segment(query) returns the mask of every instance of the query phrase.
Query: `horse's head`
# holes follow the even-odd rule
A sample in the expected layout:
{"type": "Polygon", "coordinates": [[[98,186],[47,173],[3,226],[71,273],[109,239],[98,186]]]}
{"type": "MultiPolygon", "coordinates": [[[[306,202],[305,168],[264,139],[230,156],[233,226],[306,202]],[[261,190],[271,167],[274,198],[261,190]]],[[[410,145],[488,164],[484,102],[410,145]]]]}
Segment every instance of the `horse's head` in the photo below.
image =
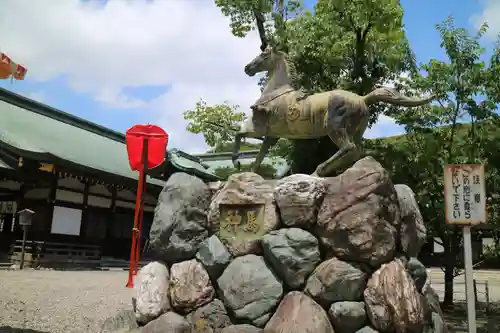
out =
{"type": "Polygon", "coordinates": [[[247,75],[252,76],[258,73],[266,71],[268,72],[272,70],[275,66],[276,62],[280,57],[280,53],[271,46],[267,46],[260,55],[256,57],[249,63],[245,66],[244,70],[247,75]]]}

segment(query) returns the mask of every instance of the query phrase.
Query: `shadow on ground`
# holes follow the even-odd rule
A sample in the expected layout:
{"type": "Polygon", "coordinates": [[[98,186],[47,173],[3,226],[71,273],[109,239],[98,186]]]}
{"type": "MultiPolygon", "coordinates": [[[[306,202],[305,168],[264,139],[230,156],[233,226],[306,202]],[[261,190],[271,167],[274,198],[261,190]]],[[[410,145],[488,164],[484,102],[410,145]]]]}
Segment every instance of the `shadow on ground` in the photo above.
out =
{"type": "Polygon", "coordinates": [[[50,332],[35,330],[32,329],[16,328],[8,326],[0,326],[0,333],[50,333],[50,332]]]}
{"type": "MultiPolygon", "coordinates": [[[[500,332],[500,303],[490,304],[488,309],[485,303],[478,303],[476,311],[477,333],[496,333],[500,332]]],[[[468,333],[467,310],[466,303],[459,303],[457,302],[452,310],[446,311],[444,313],[445,319],[450,333],[468,333]]]]}

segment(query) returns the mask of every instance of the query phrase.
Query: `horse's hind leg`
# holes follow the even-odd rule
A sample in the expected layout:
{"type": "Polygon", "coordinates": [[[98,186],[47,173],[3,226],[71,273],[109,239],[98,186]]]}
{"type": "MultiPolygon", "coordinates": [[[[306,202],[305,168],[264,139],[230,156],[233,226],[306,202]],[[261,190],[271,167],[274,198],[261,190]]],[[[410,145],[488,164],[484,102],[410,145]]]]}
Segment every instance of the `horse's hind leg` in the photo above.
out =
{"type": "Polygon", "coordinates": [[[359,150],[354,141],[352,137],[347,132],[345,128],[339,128],[334,130],[329,130],[328,135],[335,144],[339,149],[337,152],[326,161],[320,164],[316,169],[314,174],[320,177],[324,177],[329,176],[334,172],[339,169],[345,166],[351,162],[359,156],[359,150]]]}

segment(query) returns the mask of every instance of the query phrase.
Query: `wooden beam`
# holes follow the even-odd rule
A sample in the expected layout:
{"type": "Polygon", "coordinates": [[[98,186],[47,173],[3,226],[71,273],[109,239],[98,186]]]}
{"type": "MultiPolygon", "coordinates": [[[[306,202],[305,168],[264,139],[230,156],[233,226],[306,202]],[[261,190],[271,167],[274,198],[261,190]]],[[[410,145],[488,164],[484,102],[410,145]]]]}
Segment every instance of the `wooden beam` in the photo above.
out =
{"type": "Polygon", "coordinates": [[[55,203],[56,201],[56,197],[58,181],[59,175],[58,177],[58,172],[54,172],[51,177],[51,182],[50,187],[49,198],[47,199],[49,208],[48,219],[47,224],[46,222],[47,228],[47,229],[45,233],[45,241],[49,238],[51,229],[55,203]]]}
{"type": "MultiPolygon", "coordinates": [[[[59,186],[58,189],[72,192],[82,194],[84,194],[84,190],[71,188],[63,186],[59,186]]],[[[108,196],[104,194],[94,193],[90,193],[90,190],[88,196],[93,196],[101,198],[109,199],[113,199],[113,195],[109,196],[108,196]]],[[[135,200],[126,199],[126,198],[117,197],[117,195],[115,195],[115,201],[117,200],[135,204],[135,200]]],[[[111,192],[112,194],[113,192],[114,191],[118,192],[117,191],[115,187],[112,187],[111,192]]],[[[152,193],[147,193],[150,194],[152,193]]],[[[149,206],[151,205],[146,205],[149,206]]]]}
{"type": "Polygon", "coordinates": [[[111,190],[112,195],[108,215],[108,217],[106,221],[106,233],[104,238],[103,236],[103,242],[104,245],[108,243],[108,240],[112,239],[112,230],[116,208],[116,203],[117,193],[118,191],[116,187],[112,187],[111,190]]]}
{"type": "Polygon", "coordinates": [[[90,183],[89,181],[86,181],[84,187],[82,213],[80,229],[80,237],[83,238],[86,236],[84,235],[88,221],[88,199],[89,195],[90,183]]]}

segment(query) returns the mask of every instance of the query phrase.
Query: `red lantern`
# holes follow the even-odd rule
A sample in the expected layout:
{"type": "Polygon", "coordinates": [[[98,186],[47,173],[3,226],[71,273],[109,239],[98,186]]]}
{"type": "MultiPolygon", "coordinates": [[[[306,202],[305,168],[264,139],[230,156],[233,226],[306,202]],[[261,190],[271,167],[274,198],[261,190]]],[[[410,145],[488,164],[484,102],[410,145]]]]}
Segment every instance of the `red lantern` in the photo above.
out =
{"type": "Polygon", "coordinates": [[[142,160],[144,151],[146,147],[147,153],[147,168],[150,169],[155,167],[163,163],[165,157],[166,149],[168,142],[168,134],[161,128],[155,125],[146,125],[136,125],[127,130],[126,135],[126,143],[130,166],[133,171],[140,171],[146,163],[142,160]],[[147,141],[147,147],[143,144],[147,141]]]}
{"type": "Polygon", "coordinates": [[[143,194],[146,186],[146,171],[163,163],[165,157],[168,140],[168,134],[157,125],[147,125],[136,125],[127,130],[126,135],[126,144],[129,162],[131,169],[139,172],[138,188],[136,198],[136,203],[134,219],[134,226],[132,232],[132,239],[129,272],[129,277],[126,287],[133,288],[133,277],[136,273],[140,255],[140,238],[142,230],[142,223],[144,202],[144,198],[143,194]]]}

